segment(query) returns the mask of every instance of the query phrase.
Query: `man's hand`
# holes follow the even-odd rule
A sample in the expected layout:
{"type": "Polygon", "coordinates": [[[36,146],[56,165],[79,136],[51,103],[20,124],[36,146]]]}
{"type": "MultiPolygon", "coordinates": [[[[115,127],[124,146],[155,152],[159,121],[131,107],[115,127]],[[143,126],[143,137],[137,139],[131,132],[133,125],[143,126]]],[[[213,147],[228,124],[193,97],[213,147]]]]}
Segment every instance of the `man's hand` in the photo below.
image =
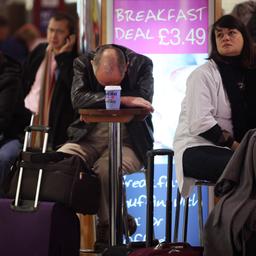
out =
{"type": "Polygon", "coordinates": [[[155,111],[151,103],[143,98],[141,97],[124,96],[122,96],[121,99],[121,104],[126,106],[129,107],[141,107],[147,109],[151,112],[155,111]]]}
{"type": "Polygon", "coordinates": [[[56,55],[66,52],[71,52],[75,43],[76,43],[76,36],[72,34],[73,35],[71,35],[67,37],[64,45],[58,50],[55,48],[49,43],[47,48],[46,51],[50,52],[54,52],[55,56],[56,55]]]}
{"type": "Polygon", "coordinates": [[[57,54],[59,54],[65,52],[71,52],[76,41],[76,36],[73,34],[71,35],[66,38],[66,42],[63,46],[59,51],[57,54]]]}

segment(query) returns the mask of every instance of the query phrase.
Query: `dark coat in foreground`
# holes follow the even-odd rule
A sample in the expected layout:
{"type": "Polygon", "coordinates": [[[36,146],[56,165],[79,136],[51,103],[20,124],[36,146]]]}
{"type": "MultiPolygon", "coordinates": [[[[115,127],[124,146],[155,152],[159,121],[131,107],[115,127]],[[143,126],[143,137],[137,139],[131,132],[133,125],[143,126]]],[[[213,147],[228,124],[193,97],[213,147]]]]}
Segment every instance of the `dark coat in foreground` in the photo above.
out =
{"type": "Polygon", "coordinates": [[[247,242],[255,236],[256,226],[256,195],[255,191],[256,177],[256,128],[247,132],[240,145],[234,154],[217,183],[215,189],[215,194],[221,198],[209,216],[205,226],[204,237],[205,256],[225,256],[229,255],[236,256],[244,256],[255,255],[256,243],[254,246],[254,253],[247,246],[247,242]]]}

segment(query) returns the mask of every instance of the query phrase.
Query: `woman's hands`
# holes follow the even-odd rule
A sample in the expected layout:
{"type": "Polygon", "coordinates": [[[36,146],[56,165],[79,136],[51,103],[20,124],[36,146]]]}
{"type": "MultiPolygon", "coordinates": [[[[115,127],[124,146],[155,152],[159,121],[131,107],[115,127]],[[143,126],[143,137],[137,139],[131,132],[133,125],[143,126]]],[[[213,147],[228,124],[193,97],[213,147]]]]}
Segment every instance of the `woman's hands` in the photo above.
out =
{"type": "Polygon", "coordinates": [[[231,147],[231,150],[235,151],[239,146],[239,143],[235,141],[234,141],[231,147]]]}
{"type": "Polygon", "coordinates": [[[230,149],[234,151],[238,148],[239,144],[238,142],[233,139],[235,138],[232,138],[231,134],[225,130],[222,131],[222,132],[225,139],[227,141],[231,139],[232,139],[232,143],[229,147],[230,149]]]}

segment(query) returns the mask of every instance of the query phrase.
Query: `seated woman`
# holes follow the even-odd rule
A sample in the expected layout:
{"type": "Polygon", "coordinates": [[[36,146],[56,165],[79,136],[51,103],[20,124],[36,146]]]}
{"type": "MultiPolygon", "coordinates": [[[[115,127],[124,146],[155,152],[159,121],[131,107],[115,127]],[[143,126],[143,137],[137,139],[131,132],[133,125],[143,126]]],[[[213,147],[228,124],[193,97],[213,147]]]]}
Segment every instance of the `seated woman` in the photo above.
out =
{"type": "Polygon", "coordinates": [[[24,102],[23,98],[21,80],[21,68],[19,64],[15,61],[0,52],[0,197],[3,196],[3,187],[2,187],[4,179],[10,170],[11,167],[18,155],[20,151],[21,145],[20,138],[22,135],[25,127],[24,120],[24,102]]]}
{"type": "Polygon", "coordinates": [[[233,153],[237,148],[246,131],[254,126],[255,118],[251,112],[253,108],[256,95],[255,86],[255,75],[253,49],[251,40],[244,25],[234,17],[230,15],[225,15],[214,23],[211,32],[211,52],[207,62],[193,71],[188,78],[185,97],[182,103],[179,121],[174,140],[174,145],[176,169],[177,178],[180,191],[183,196],[188,196],[195,180],[205,180],[216,182],[222,173],[233,153]]]}

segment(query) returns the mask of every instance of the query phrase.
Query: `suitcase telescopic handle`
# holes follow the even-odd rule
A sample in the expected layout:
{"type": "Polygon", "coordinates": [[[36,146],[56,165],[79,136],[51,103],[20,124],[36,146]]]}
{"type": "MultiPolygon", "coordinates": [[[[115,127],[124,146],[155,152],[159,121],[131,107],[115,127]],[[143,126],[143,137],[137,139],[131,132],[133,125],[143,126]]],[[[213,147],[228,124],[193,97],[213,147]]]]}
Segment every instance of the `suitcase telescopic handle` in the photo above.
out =
{"type": "Polygon", "coordinates": [[[161,156],[167,155],[172,156],[174,155],[174,151],[170,149],[154,149],[147,152],[147,154],[148,157],[154,157],[158,155],[161,156]]]}
{"type": "Polygon", "coordinates": [[[147,168],[147,213],[146,222],[147,220],[146,229],[146,247],[149,247],[153,245],[153,210],[154,204],[153,200],[154,186],[154,160],[155,156],[168,156],[167,173],[167,186],[166,209],[166,241],[171,243],[171,228],[172,222],[171,218],[172,208],[171,210],[172,204],[172,179],[173,165],[173,161],[174,151],[170,149],[154,149],[147,152],[147,161],[148,159],[147,168]]]}
{"type": "MultiPolygon", "coordinates": [[[[29,135],[30,135],[32,131],[39,132],[44,132],[44,138],[43,142],[42,153],[45,153],[47,149],[48,139],[49,132],[50,128],[47,126],[35,126],[31,125],[27,127],[26,126],[25,131],[26,131],[25,136],[23,148],[23,152],[25,152],[26,151],[29,139],[29,135]]],[[[20,190],[21,186],[23,171],[23,167],[20,167],[17,185],[17,187],[14,204],[14,208],[17,209],[19,208],[19,204],[18,206],[19,200],[20,190]]],[[[36,209],[38,205],[39,195],[41,185],[42,175],[43,170],[41,169],[39,169],[38,177],[35,195],[34,204],[33,208],[36,209]]],[[[31,119],[31,124],[32,124],[34,116],[32,116],[31,119]]]]}

